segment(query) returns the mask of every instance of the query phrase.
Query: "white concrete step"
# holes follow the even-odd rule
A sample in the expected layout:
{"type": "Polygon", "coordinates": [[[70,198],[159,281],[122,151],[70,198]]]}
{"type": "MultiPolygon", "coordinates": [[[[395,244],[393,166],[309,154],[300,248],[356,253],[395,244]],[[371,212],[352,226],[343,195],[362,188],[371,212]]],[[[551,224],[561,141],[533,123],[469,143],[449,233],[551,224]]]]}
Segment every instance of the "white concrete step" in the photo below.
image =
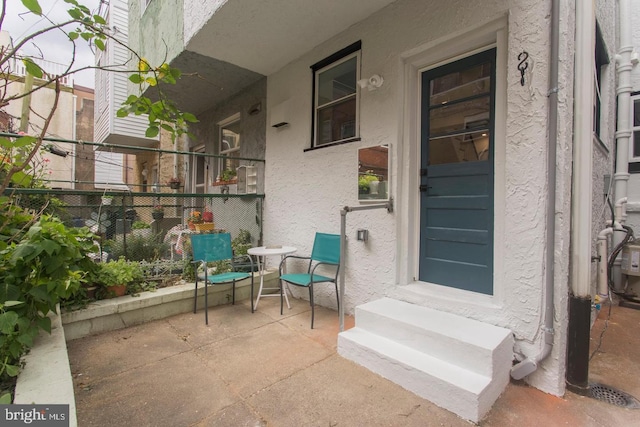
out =
{"type": "Polygon", "coordinates": [[[503,354],[504,349],[508,353],[510,364],[512,353],[511,331],[506,329],[449,313],[389,298],[383,298],[356,307],[356,318],[357,326],[372,333],[390,338],[399,343],[438,358],[481,374],[491,376],[495,369],[495,354],[503,354]]]}
{"type": "Polygon", "coordinates": [[[424,398],[473,422],[479,422],[508,384],[512,358],[512,334],[508,330],[432,309],[386,298],[356,307],[356,327],[341,333],[338,339],[338,351],[340,355],[362,365],[424,398]]]}

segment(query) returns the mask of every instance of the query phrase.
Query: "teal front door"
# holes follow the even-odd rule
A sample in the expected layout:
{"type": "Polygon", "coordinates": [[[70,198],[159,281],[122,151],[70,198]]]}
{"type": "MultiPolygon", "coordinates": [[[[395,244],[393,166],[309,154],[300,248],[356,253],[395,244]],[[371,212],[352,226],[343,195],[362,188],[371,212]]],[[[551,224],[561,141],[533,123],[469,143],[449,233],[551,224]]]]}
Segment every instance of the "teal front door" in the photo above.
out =
{"type": "Polygon", "coordinates": [[[493,237],[494,127],[495,48],[425,72],[422,75],[421,114],[420,224],[420,247],[419,280],[485,294],[493,294],[493,237]]]}

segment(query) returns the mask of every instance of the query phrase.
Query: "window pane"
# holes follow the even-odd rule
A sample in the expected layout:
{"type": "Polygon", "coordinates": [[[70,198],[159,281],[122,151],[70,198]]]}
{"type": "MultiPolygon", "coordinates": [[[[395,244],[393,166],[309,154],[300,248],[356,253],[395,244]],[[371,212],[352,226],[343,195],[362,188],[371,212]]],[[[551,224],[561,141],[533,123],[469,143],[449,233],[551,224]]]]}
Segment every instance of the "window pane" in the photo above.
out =
{"type": "Polygon", "coordinates": [[[490,86],[491,64],[490,62],[474,66],[462,71],[448,74],[444,76],[433,79],[430,85],[430,105],[433,106],[476,95],[485,93],[489,94],[490,86]]]}
{"type": "Polygon", "coordinates": [[[489,131],[475,132],[464,135],[431,139],[429,142],[429,165],[465,162],[486,161],[489,157],[489,131]]]}
{"type": "Polygon", "coordinates": [[[440,134],[466,130],[471,129],[487,129],[489,125],[490,109],[490,96],[448,105],[440,106],[430,110],[429,123],[431,136],[440,134]]]}
{"type": "Polygon", "coordinates": [[[633,157],[640,157],[640,131],[634,131],[633,134],[633,157]]]}
{"type": "Polygon", "coordinates": [[[196,156],[196,175],[195,184],[198,185],[203,185],[205,182],[205,157],[203,156],[196,156]]]}
{"type": "Polygon", "coordinates": [[[240,146],[240,122],[238,121],[224,126],[221,131],[221,143],[220,152],[222,153],[239,148],[240,146]]]}
{"type": "Polygon", "coordinates": [[[328,103],[356,93],[356,86],[357,74],[356,70],[357,62],[357,57],[354,57],[338,65],[318,74],[318,107],[328,103]]]}
{"type": "Polygon", "coordinates": [[[356,99],[353,95],[351,98],[319,110],[317,118],[317,127],[316,144],[319,145],[354,137],[356,136],[356,99]]]}
{"type": "Polygon", "coordinates": [[[634,100],[634,113],[633,126],[640,126],[640,99],[636,99],[638,100],[634,100]]]}

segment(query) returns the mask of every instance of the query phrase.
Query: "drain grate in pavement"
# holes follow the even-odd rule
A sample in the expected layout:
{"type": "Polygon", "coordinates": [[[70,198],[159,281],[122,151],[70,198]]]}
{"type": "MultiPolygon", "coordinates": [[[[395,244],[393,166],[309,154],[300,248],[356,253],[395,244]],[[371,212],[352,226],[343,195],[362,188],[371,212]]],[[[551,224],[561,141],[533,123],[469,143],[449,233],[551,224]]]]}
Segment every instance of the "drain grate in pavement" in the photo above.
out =
{"type": "Polygon", "coordinates": [[[621,407],[633,409],[640,409],[640,401],[627,393],[607,385],[596,383],[591,383],[589,387],[589,397],[621,407]]]}

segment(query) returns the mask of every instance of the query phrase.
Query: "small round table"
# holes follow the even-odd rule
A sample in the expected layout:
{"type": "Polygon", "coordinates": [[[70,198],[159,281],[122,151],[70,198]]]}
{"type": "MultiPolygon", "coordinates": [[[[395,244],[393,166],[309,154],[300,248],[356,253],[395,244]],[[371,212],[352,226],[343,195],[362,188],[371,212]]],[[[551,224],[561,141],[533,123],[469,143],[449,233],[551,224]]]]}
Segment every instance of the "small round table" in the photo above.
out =
{"type": "MultiPolygon", "coordinates": [[[[258,303],[262,295],[264,279],[264,273],[266,269],[267,257],[272,256],[279,256],[282,260],[285,256],[296,252],[297,248],[289,246],[262,246],[248,249],[247,254],[257,257],[258,269],[260,277],[260,286],[256,301],[254,306],[254,310],[257,309],[258,303]]],[[[283,289],[284,295],[288,308],[291,308],[288,299],[287,292],[283,289]]],[[[279,292],[278,294],[270,294],[264,295],[264,297],[275,296],[280,296],[279,292]]],[[[263,288],[266,289],[273,290],[275,289],[280,290],[279,286],[278,288],[263,288]]]]}

